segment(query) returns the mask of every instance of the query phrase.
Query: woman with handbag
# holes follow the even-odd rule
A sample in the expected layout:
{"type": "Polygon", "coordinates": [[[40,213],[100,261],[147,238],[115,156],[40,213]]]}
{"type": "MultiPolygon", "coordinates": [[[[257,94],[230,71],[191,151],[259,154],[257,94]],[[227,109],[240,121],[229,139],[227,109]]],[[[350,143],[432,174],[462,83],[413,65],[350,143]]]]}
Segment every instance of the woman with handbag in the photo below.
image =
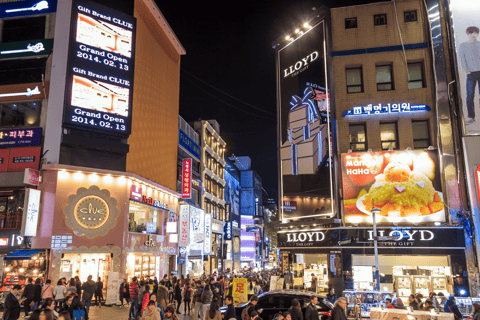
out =
{"type": "Polygon", "coordinates": [[[124,279],[120,286],[119,293],[121,304],[120,308],[123,308],[123,304],[124,298],[126,301],[127,306],[128,304],[130,299],[129,284],[127,280],[128,279],[124,279]]]}

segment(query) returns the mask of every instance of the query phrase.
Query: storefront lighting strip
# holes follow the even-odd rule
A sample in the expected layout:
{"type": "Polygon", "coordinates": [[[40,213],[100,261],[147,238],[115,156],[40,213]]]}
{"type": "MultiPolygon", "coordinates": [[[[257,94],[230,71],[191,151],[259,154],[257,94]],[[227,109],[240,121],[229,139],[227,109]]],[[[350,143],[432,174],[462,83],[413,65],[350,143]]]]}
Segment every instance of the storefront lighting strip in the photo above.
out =
{"type": "Polygon", "coordinates": [[[308,216],[296,217],[287,218],[283,218],[283,220],[300,219],[298,220],[310,217],[326,216],[330,216],[333,217],[333,213],[326,213],[324,214],[312,215],[308,216]]]}

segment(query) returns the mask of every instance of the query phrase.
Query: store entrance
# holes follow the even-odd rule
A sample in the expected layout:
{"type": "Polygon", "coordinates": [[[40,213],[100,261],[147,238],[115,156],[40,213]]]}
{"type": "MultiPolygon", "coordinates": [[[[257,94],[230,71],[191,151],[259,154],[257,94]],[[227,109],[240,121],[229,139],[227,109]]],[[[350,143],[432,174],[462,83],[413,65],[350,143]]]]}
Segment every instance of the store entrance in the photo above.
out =
{"type": "Polygon", "coordinates": [[[65,277],[67,280],[76,276],[78,276],[82,282],[87,281],[88,276],[92,275],[94,282],[100,277],[103,281],[105,279],[110,269],[111,259],[111,253],[90,253],[88,254],[64,254],[64,255],[61,261],[60,278],[65,277]]]}
{"type": "Polygon", "coordinates": [[[306,290],[315,292],[318,294],[324,294],[328,293],[329,286],[328,269],[328,254],[293,254],[294,260],[291,272],[293,272],[293,290],[306,290]]]}
{"type": "MultiPolygon", "coordinates": [[[[453,280],[450,260],[450,256],[396,255],[379,255],[380,291],[396,293],[397,297],[401,298],[404,303],[408,301],[409,294],[421,293],[426,299],[430,292],[441,293],[446,297],[453,293],[453,280]]],[[[356,276],[361,274],[365,275],[365,268],[368,268],[369,274],[372,275],[375,263],[374,255],[352,255],[352,262],[355,290],[373,290],[374,286],[374,280],[372,276],[356,276]]]]}

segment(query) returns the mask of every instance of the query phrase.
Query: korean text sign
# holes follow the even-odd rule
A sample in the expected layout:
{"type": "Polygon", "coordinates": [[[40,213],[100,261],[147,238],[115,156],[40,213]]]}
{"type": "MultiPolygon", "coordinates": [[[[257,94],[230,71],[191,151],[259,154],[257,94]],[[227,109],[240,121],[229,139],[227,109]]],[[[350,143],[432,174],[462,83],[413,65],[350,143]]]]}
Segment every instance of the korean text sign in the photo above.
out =
{"type": "Polygon", "coordinates": [[[191,195],[192,187],[192,159],[184,159],[183,161],[182,174],[182,198],[186,199],[190,199],[192,194],[191,195]]]}

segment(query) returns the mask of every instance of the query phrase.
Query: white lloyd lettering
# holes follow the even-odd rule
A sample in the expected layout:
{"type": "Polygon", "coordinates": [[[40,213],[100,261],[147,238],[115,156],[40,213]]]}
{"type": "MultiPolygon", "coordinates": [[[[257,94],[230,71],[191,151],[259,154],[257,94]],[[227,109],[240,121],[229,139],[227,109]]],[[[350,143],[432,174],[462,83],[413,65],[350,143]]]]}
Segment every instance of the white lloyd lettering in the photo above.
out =
{"type": "Polygon", "coordinates": [[[305,242],[324,241],[325,239],[325,234],[322,232],[304,232],[300,233],[287,233],[287,242],[305,242]]]}
{"type": "MultiPolygon", "coordinates": [[[[393,230],[389,232],[388,236],[393,237],[398,237],[393,241],[400,241],[404,239],[404,238],[408,238],[407,241],[415,241],[414,236],[419,238],[420,241],[429,241],[434,239],[434,232],[427,230],[393,230]]],[[[373,234],[373,230],[368,230],[368,240],[373,241],[374,239],[373,234]]],[[[378,230],[377,233],[378,236],[381,237],[385,236],[385,230],[378,230]]]]}
{"type": "Polygon", "coordinates": [[[295,64],[284,70],[284,77],[286,77],[301,69],[305,67],[310,63],[317,59],[319,55],[317,51],[315,51],[299,61],[298,60],[295,64]]]}

